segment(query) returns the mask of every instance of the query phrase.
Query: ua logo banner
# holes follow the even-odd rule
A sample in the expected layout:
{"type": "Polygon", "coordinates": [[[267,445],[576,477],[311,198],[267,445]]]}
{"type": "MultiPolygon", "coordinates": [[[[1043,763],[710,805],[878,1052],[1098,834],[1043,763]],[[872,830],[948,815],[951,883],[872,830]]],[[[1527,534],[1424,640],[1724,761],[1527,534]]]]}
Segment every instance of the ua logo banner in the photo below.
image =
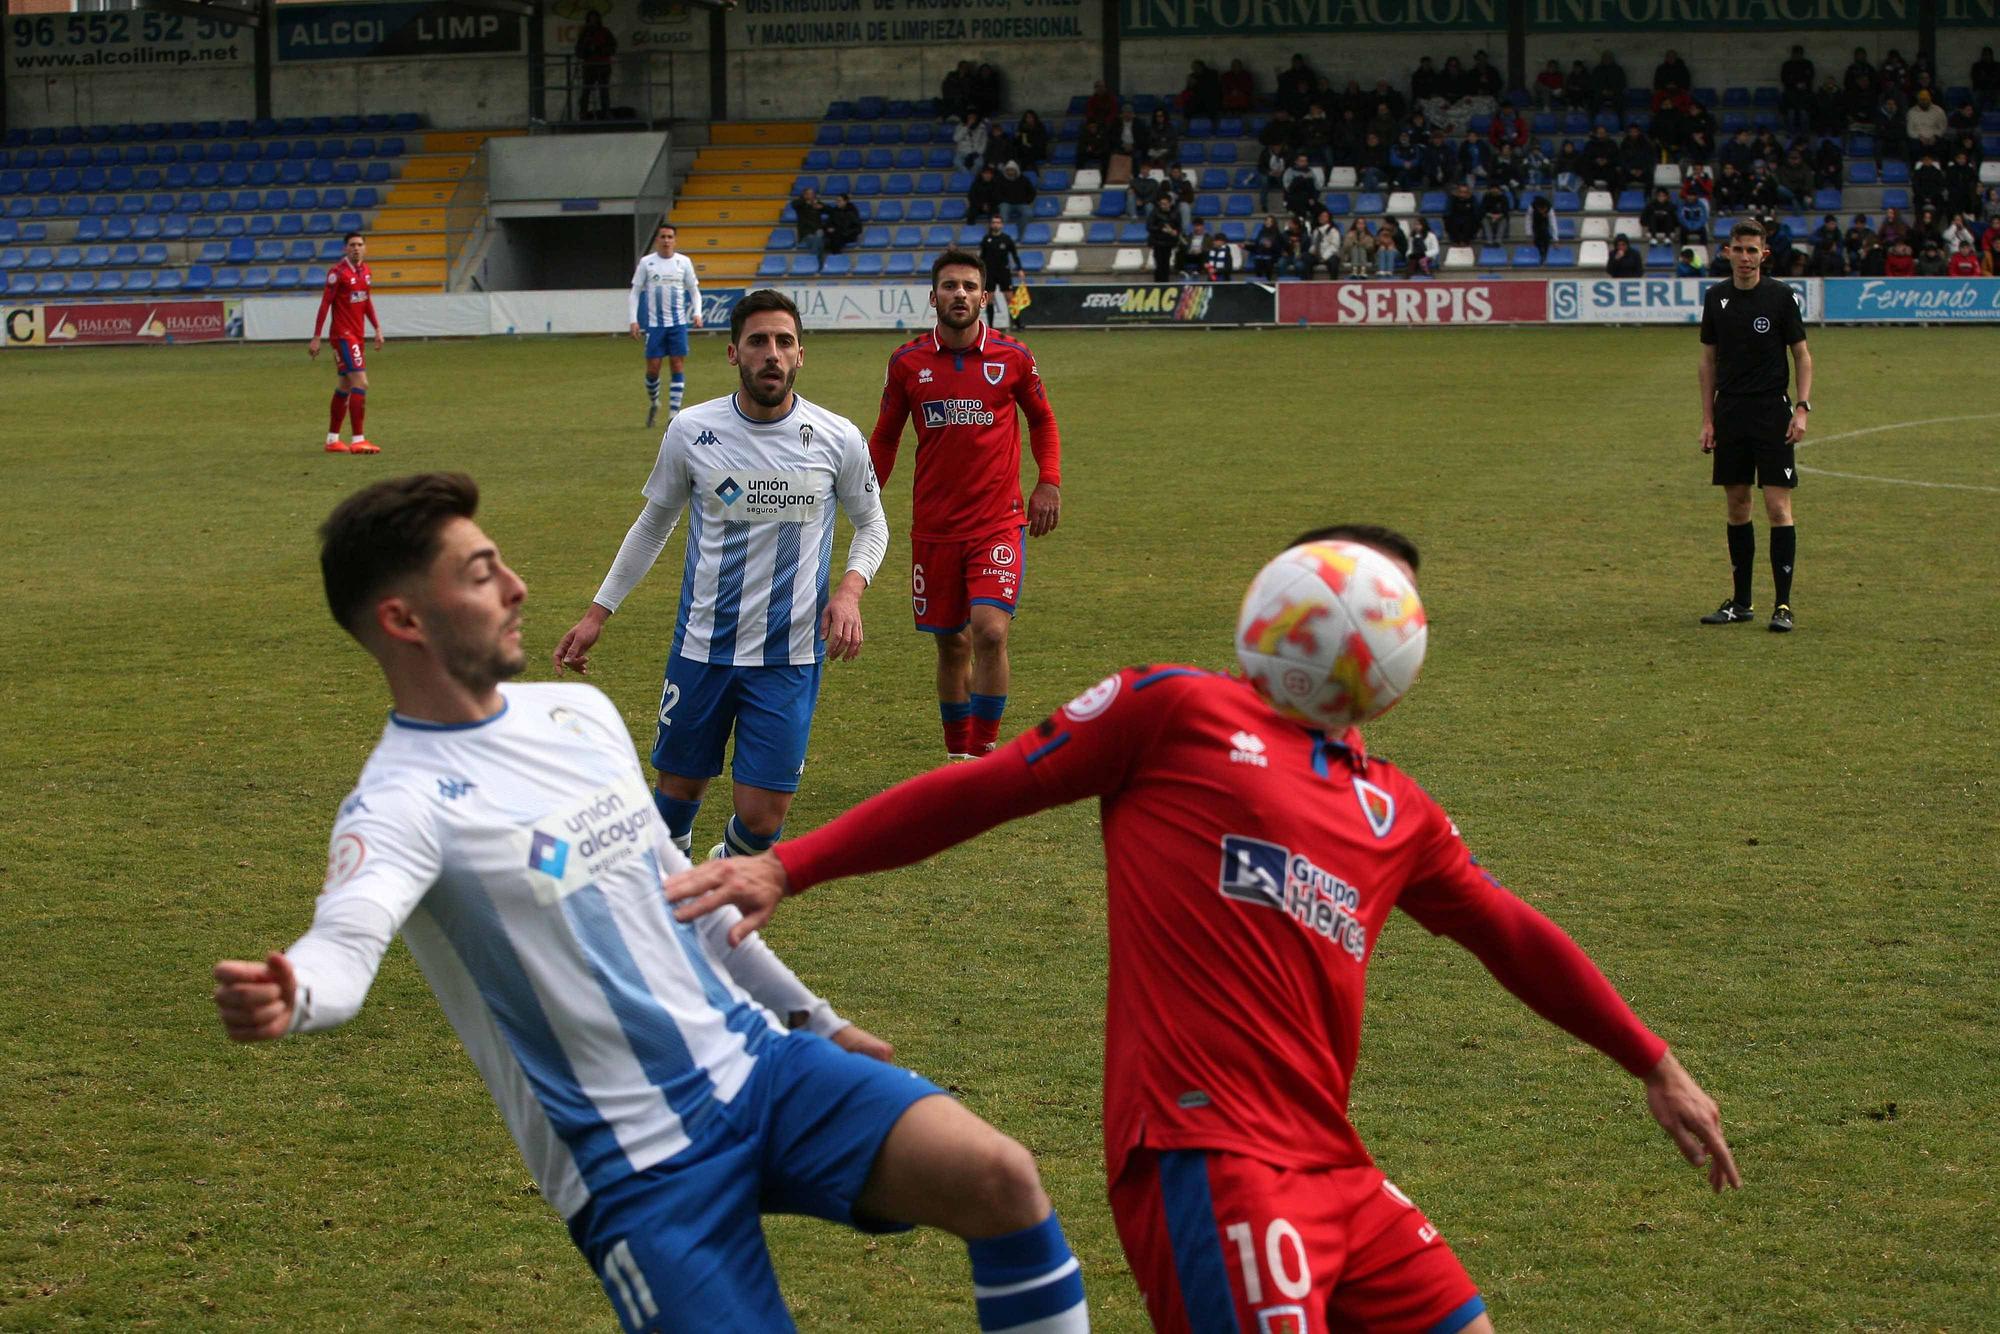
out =
{"type": "Polygon", "coordinates": [[[1395,803],[1389,793],[1356,775],[1352,781],[1361,808],[1375,836],[1379,838],[1386,837],[1392,829],[1395,817],[1395,803]]]}

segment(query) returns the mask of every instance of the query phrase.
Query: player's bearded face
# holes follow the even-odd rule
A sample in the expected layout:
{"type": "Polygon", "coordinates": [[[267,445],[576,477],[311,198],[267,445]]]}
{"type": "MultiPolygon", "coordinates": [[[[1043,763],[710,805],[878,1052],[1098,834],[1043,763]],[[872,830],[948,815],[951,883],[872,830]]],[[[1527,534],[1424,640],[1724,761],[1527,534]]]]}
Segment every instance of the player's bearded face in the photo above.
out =
{"type": "Polygon", "coordinates": [[[525,598],[525,584],[499,557],[497,550],[471,520],[456,520],[446,535],[421,606],[429,647],[448,675],[471,690],[482,691],[520,674],[527,664],[521,633],[521,608],[525,598]]]}
{"type": "Polygon", "coordinates": [[[760,312],[745,329],[742,341],[732,349],[744,393],[753,401],[767,409],[782,405],[791,392],[802,363],[802,348],[796,339],[790,319],[782,315],[771,321],[762,321],[760,312]]]}
{"type": "Polygon", "coordinates": [[[940,272],[932,298],[941,324],[949,329],[961,330],[971,327],[980,316],[984,297],[981,279],[970,270],[953,267],[940,272]]]}

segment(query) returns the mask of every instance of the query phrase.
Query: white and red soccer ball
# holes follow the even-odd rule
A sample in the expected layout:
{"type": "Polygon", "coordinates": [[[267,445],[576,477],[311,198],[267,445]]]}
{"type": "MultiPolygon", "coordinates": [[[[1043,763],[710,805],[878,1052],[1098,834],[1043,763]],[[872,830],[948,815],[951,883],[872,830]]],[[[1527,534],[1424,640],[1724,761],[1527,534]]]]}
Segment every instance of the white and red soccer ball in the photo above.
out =
{"type": "Polygon", "coordinates": [[[1237,627],[1237,655],[1245,675],[1278,711],[1298,721],[1334,733],[1387,712],[1408,690],[1419,674],[1427,643],[1427,620],[1413,584],[1398,563],[1379,550],[1346,540],[1326,540],[1294,546],[1269,562],[1253,580],[1242,604],[1237,627]]]}

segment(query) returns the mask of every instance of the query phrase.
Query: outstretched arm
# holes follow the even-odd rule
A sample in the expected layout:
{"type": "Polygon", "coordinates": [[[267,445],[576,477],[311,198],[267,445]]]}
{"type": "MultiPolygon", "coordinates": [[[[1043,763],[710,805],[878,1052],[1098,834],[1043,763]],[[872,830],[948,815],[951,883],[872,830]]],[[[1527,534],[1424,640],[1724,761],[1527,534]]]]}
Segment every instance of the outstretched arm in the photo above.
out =
{"type": "Polygon", "coordinates": [[[896,461],[903,429],[909,415],[908,400],[892,366],[887,374],[877,421],[868,439],[868,451],[878,485],[886,485],[896,461]]]}
{"type": "Polygon", "coordinates": [[[1037,463],[1038,482],[1029,499],[1028,510],[1030,537],[1044,536],[1058,527],[1060,512],[1060,431],[1036,365],[1031,357],[1028,373],[1016,387],[1016,400],[1028,420],[1031,451],[1037,463]]]}

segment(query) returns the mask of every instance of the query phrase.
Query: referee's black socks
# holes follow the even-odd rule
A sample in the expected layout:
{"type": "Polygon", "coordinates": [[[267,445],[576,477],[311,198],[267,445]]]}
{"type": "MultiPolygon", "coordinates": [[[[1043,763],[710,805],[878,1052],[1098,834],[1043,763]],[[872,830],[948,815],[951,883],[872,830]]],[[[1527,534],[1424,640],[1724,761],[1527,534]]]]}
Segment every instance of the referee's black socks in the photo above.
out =
{"type": "MultiPolygon", "coordinates": [[[[1771,561],[1775,589],[1776,605],[1789,606],[1796,551],[1796,534],[1794,525],[1774,526],[1770,527],[1771,561]]],[[[1739,575],[1739,583],[1746,583],[1747,576],[1739,575]]]]}
{"type": "MultiPolygon", "coordinates": [[[[1733,600],[1739,606],[1748,608],[1752,605],[1752,579],[1755,551],[1754,524],[1746,521],[1740,524],[1727,524],[1728,547],[1733,577],[1733,600]]],[[[1775,558],[1775,535],[1779,530],[1773,528],[1775,558]]]]}

